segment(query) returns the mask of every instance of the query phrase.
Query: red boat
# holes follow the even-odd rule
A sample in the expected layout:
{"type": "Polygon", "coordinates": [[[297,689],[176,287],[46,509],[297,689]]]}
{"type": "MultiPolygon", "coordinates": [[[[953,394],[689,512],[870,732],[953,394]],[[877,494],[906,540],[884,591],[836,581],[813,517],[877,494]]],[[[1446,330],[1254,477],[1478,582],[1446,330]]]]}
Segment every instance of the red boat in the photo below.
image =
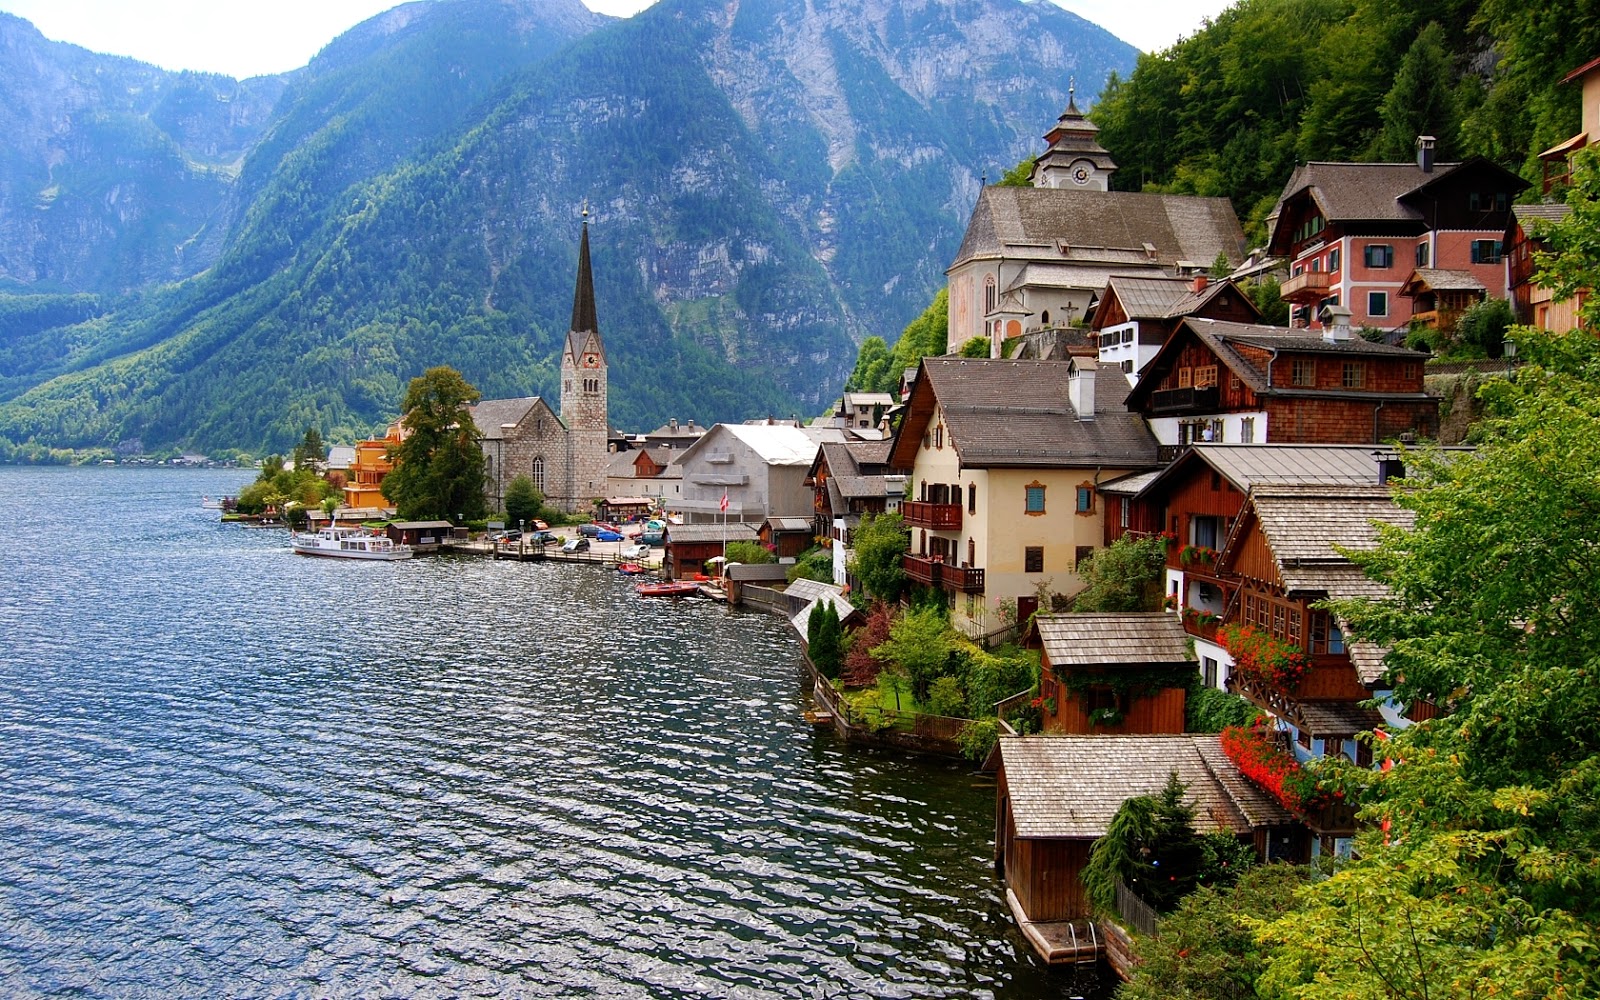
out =
{"type": "Polygon", "coordinates": [[[639,595],[664,597],[685,596],[697,594],[699,590],[699,585],[689,581],[666,581],[662,582],[640,584],[636,588],[639,595]]]}
{"type": "Polygon", "coordinates": [[[628,575],[638,575],[645,572],[645,568],[638,563],[628,562],[618,564],[618,571],[623,574],[628,575]]]}

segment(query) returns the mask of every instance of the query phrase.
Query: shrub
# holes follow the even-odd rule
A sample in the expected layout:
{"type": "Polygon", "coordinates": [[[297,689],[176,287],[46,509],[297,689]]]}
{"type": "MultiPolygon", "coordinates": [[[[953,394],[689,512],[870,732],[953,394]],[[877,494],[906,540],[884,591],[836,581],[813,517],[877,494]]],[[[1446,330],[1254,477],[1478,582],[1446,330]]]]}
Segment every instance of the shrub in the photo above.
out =
{"type": "Polygon", "coordinates": [[[776,562],[776,556],[761,543],[747,540],[740,540],[727,543],[727,561],[748,564],[768,564],[776,562]]]}
{"type": "Polygon", "coordinates": [[[860,688],[875,685],[881,664],[872,652],[888,639],[895,619],[894,609],[888,604],[879,602],[872,605],[868,612],[864,626],[856,631],[849,646],[841,672],[841,681],[847,687],[860,688]]]}
{"type": "Polygon", "coordinates": [[[981,763],[990,753],[998,741],[999,731],[998,719],[992,718],[985,718],[968,723],[958,732],[957,741],[963,754],[967,759],[981,763]]]}
{"type": "Polygon", "coordinates": [[[833,560],[831,550],[820,548],[811,548],[800,555],[786,573],[787,582],[792,583],[799,579],[807,579],[827,583],[833,583],[833,560]]]}
{"type": "Polygon", "coordinates": [[[1219,733],[1229,726],[1242,726],[1252,721],[1258,712],[1257,708],[1247,700],[1229,692],[1201,685],[1197,683],[1190,688],[1186,702],[1185,730],[1194,733],[1219,733]]]}
{"type": "Polygon", "coordinates": [[[936,678],[930,686],[926,704],[929,712],[934,715],[953,717],[965,716],[967,709],[966,698],[960,683],[955,677],[945,675],[936,678]]]}

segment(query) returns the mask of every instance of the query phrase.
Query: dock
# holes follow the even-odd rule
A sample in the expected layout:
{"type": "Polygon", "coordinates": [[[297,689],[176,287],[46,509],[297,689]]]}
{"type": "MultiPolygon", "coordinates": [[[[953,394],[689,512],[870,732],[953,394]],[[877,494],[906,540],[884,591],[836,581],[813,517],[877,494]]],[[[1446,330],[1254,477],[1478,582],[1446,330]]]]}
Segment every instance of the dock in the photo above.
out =
{"type": "Polygon", "coordinates": [[[1035,921],[1028,918],[1014,892],[1008,887],[1006,891],[1006,899],[1019,928],[1035,952],[1049,964],[1095,964],[1106,953],[1106,939],[1096,922],[1086,919],[1035,921]]]}

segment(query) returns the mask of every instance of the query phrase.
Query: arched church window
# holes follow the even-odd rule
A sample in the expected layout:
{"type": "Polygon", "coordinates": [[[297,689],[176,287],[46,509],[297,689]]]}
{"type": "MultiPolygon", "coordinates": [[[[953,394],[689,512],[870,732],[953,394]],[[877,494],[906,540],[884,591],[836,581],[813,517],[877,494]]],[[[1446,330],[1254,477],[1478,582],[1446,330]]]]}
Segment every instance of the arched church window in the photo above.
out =
{"type": "Polygon", "coordinates": [[[538,489],[541,493],[545,491],[545,463],[542,456],[533,458],[531,473],[534,486],[538,489]]]}

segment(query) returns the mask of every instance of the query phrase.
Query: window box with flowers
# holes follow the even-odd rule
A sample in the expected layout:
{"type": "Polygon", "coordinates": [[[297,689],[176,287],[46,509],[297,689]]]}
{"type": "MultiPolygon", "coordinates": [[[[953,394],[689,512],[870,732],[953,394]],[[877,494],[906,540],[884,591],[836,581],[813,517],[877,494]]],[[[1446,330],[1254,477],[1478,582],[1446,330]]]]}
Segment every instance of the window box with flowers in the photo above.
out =
{"type": "Polygon", "coordinates": [[[1192,545],[1186,545],[1180,550],[1179,557],[1181,563],[1185,566],[1196,564],[1209,566],[1214,565],[1217,554],[1216,550],[1206,546],[1192,545]]]}
{"type": "Polygon", "coordinates": [[[1217,614],[1191,607],[1185,609],[1182,614],[1183,623],[1187,632],[1200,637],[1210,639],[1216,636],[1221,618],[1217,614]]]}
{"type": "Polygon", "coordinates": [[[1302,650],[1278,639],[1250,624],[1231,623],[1217,628],[1217,639],[1235,662],[1231,674],[1252,689],[1287,694],[1293,691],[1304,677],[1309,661],[1302,650]]]}
{"type": "Polygon", "coordinates": [[[1331,803],[1344,799],[1345,793],[1342,788],[1327,787],[1298,762],[1294,755],[1268,736],[1268,725],[1264,716],[1259,716],[1251,726],[1228,726],[1219,737],[1223,751],[1247,778],[1277,799],[1284,807],[1301,815],[1320,812],[1331,803]]]}

